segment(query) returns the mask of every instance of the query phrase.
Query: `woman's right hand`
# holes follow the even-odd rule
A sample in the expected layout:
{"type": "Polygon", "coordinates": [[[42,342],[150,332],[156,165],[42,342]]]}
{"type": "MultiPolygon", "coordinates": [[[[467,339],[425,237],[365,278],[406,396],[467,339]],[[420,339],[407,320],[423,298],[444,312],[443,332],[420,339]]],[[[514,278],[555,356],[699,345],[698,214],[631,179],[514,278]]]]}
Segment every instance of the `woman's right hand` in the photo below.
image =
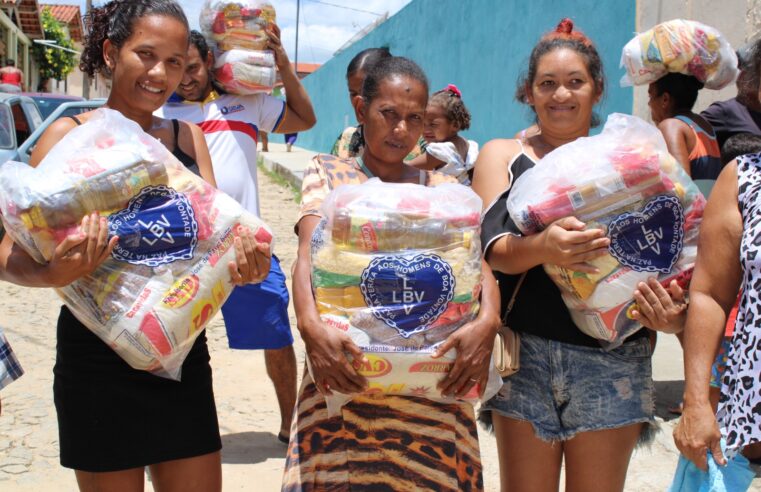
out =
{"type": "Polygon", "coordinates": [[[727,464],[720,447],[721,434],[715,415],[711,406],[708,402],[701,404],[690,404],[685,402],[682,416],[673,432],[673,436],[676,446],[683,455],[703,471],[707,471],[707,451],[710,451],[715,462],[722,466],[727,464]]]}
{"type": "Polygon", "coordinates": [[[107,220],[96,212],[84,217],[80,225],[80,230],[67,236],[56,248],[51,259],[46,266],[46,273],[50,284],[55,287],[63,287],[82,277],[91,273],[102,263],[107,259],[118,242],[118,237],[114,236],[109,241],[108,234],[109,230],[107,220]]]}
{"type": "Polygon", "coordinates": [[[610,242],[602,229],[591,229],[585,230],[586,224],[573,217],[567,217],[555,221],[541,233],[545,260],[541,263],[547,263],[586,273],[597,273],[598,269],[587,262],[607,254],[610,242]]]}
{"type": "Polygon", "coordinates": [[[367,380],[356,371],[347,357],[346,353],[350,354],[352,360],[361,361],[365,359],[363,353],[348,335],[335,328],[326,325],[320,321],[316,321],[310,327],[306,327],[301,330],[305,342],[306,350],[311,366],[313,380],[319,391],[326,395],[331,395],[333,390],[346,394],[359,393],[364,391],[367,387],[367,380]]]}

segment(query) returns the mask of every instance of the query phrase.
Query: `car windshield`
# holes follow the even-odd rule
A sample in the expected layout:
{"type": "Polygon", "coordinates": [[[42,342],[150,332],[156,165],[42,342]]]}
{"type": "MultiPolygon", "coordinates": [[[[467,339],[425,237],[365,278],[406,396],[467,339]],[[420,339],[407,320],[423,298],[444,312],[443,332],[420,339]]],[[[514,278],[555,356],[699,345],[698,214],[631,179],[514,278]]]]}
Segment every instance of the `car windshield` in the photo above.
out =
{"type": "MultiPolygon", "coordinates": [[[[44,121],[57,107],[64,103],[72,101],[74,99],[56,98],[33,96],[32,99],[34,100],[38,107],[44,121]]],[[[75,110],[71,109],[65,112],[62,116],[69,116],[78,114],[83,111],[80,109],[75,110]]]]}
{"type": "Polygon", "coordinates": [[[9,106],[0,103],[0,148],[7,149],[13,149],[13,139],[12,132],[14,131],[14,127],[9,106]]]}

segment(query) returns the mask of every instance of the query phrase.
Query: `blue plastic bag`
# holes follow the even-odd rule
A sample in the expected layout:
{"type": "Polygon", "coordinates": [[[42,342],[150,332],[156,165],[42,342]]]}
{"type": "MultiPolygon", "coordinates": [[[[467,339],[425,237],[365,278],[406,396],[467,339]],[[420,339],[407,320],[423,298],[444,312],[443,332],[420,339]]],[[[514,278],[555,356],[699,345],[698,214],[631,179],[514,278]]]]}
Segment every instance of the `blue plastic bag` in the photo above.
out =
{"type": "MultiPolygon", "coordinates": [[[[714,460],[709,450],[707,454],[708,472],[701,471],[697,466],[682,455],[680,456],[675,475],[668,492],[744,492],[748,490],[755,475],[748,460],[739,453],[732,459],[728,461],[726,466],[719,466],[714,460]]],[[[727,446],[723,438],[720,444],[723,452],[727,446]]]]}

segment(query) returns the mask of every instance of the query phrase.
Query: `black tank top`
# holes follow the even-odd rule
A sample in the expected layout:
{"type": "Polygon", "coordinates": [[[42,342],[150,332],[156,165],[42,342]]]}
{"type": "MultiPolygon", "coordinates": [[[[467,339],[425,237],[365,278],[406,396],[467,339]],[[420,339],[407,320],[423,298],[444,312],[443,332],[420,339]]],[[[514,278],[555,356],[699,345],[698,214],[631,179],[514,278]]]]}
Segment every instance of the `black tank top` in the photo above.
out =
{"type": "MultiPolygon", "coordinates": [[[[583,346],[600,347],[599,341],[581,332],[573,321],[557,286],[546,273],[541,264],[527,271],[526,277],[517,295],[513,309],[507,319],[507,325],[516,332],[532,334],[547,339],[583,346]]],[[[483,217],[481,237],[485,256],[495,240],[507,234],[521,235],[520,231],[508,213],[506,203],[510,192],[508,188],[489,208],[483,217]]],[[[520,275],[510,275],[495,271],[494,275],[499,283],[502,309],[501,315],[504,320],[504,311],[512,296],[520,275]]],[[[535,165],[534,161],[522,152],[511,164],[512,176],[512,184],[526,171],[535,165]]],[[[627,339],[633,339],[647,336],[646,330],[641,330],[627,339]]]]}
{"type": "MultiPolygon", "coordinates": [[[[174,135],[174,141],[175,143],[174,148],[171,152],[187,169],[199,176],[200,176],[200,170],[196,161],[182,150],[179,146],[179,142],[178,138],[179,132],[179,123],[177,119],[172,120],[174,135]]],[[[82,124],[80,120],[74,115],[68,117],[73,120],[78,125],[82,124]]]]}
{"type": "Polygon", "coordinates": [[[175,147],[172,153],[187,169],[200,176],[200,170],[195,159],[194,159],[181,150],[178,137],[179,133],[179,123],[177,119],[172,119],[172,125],[173,123],[175,147]]]}

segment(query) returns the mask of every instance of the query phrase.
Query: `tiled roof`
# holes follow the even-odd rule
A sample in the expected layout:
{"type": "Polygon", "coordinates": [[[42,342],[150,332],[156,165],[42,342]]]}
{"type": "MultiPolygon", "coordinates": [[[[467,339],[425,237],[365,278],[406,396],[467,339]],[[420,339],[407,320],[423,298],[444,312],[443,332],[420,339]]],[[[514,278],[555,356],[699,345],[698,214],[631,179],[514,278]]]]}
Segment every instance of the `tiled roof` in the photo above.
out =
{"type": "Polygon", "coordinates": [[[39,8],[37,0],[0,0],[2,6],[6,8],[16,8],[18,13],[18,18],[17,23],[24,34],[33,39],[39,39],[44,38],[42,26],[39,14],[39,8]]]}
{"type": "Polygon", "coordinates": [[[42,4],[40,4],[40,8],[48,8],[55,19],[68,26],[72,40],[78,42],[82,42],[83,38],[82,18],[79,5],[42,4]]]}
{"type": "MultiPolygon", "coordinates": [[[[312,73],[319,68],[322,64],[316,63],[298,62],[298,71],[301,73],[312,73]]],[[[292,61],[291,66],[296,66],[292,61]]]]}

